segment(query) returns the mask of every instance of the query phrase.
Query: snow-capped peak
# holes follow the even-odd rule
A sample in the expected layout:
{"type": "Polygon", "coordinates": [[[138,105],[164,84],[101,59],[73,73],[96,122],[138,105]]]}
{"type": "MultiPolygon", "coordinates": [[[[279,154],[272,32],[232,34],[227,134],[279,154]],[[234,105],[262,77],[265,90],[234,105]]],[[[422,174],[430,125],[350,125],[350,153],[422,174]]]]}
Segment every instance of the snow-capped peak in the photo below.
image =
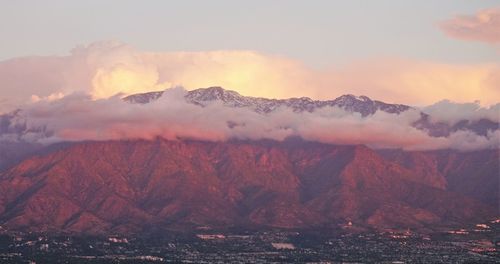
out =
{"type": "MultiPolygon", "coordinates": [[[[378,101],[374,101],[366,96],[343,95],[333,100],[314,100],[308,97],[281,99],[273,99],[245,96],[240,95],[238,92],[224,89],[220,87],[210,87],[208,88],[202,88],[190,91],[185,96],[186,101],[197,105],[204,106],[216,102],[220,102],[225,105],[231,107],[248,108],[259,113],[269,113],[281,107],[286,107],[290,108],[295,112],[312,112],[319,108],[327,106],[336,106],[348,111],[361,113],[362,116],[370,115],[379,110],[394,114],[398,114],[411,108],[405,105],[392,104],[388,104],[378,101]]],[[[145,104],[155,100],[162,96],[163,92],[151,92],[150,93],[138,94],[129,96],[123,99],[131,103],[145,104]]]]}

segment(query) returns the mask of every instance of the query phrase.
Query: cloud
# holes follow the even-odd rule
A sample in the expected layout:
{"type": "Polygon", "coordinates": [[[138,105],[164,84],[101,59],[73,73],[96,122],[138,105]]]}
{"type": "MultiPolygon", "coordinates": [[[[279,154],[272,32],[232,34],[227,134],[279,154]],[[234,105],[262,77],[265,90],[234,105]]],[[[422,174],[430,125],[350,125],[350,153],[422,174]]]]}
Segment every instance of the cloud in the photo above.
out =
{"type": "MultiPolygon", "coordinates": [[[[25,106],[22,117],[13,124],[27,123],[27,130],[35,131],[42,126],[46,128],[45,136],[39,137],[29,132],[23,140],[40,142],[47,144],[63,141],[137,139],[150,139],[161,137],[174,140],[184,138],[214,141],[222,141],[230,139],[265,139],[282,140],[292,136],[299,136],[307,140],[337,144],[363,144],[376,148],[402,148],[408,150],[423,150],[449,148],[468,150],[499,147],[500,131],[491,131],[485,136],[481,136],[468,131],[460,131],[453,133],[448,137],[431,137],[426,132],[413,127],[412,123],[420,118],[420,112],[414,108],[397,115],[379,111],[365,118],[358,113],[347,112],[337,107],[326,107],[313,112],[294,112],[289,108],[282,108],[267,114],[259,114],[247,108],[232,108],[216,102],[203,107],[185,102],[184,97],[187,91],[182,88],[173,88],[165,91],[164,95],[156,101],[144,105],[126,103],[117,96],[94,100],[90,95],[79,93],[69,95],[60,99],[44,98],[25,106]]],[[[10,137],[7,133],[2,137],[10,137]]]]}
{"type": "Polygon", "coordinates": [[[343,87],[355,94],[364,94],[373,98],[379,98],[388,102],[415,105],[427,105],[444,99],[448,99],[457,102],[479,101],[484,106],[500,102],[500,90],[498,84],[500,77],[500,65],[496,63],[484,64],[448,64],[432,62],[389,58],[385,59],[374,59],[357,62],[339,69],[330,70],[325,76],[327,84],[332,84],[336,87],[343,87]]]}
{"type": "Polygon", "coordinates": [[[495,8],[484,9],[479,11],[474,15],[459,15],[445,21],[440,24],[441,29],[448,35],[454,38],[470,41],[477,41],[495,44],[500,44],[500,7],[493,7],[495,8]]]}
{"type": "Polygon", "coordinates": [[[437,122],[445,122],[452,125],[462,120],[476,121],[482,119],[487,119],[500,124],[500,103],[486,107],[481,107],[477,102],[469,103],[458,103],[452,102],[448,100],[443,100],[432,105],[428,106],[422,108],[422,111],[430,115],[432,121],[437,122]]]}
{"type": "Polygon", "coordinates": [[[394,58],[381,58],[355,62],[337,68],[311,69],[293,59],[250,51],[163,52],[148,52],[140,51],[120,42],[107,41],[74,48],[69,55],[19,58],[0,62],[0,113],[10,110],[34,98],[41,98],[61,93],[65,95],[78,92],[90,94],[94,99],[108,98],[118,93],[127,94],[165,89],[177,85],[182,85],[188,90],[211,86],[220,86],[237,91],[244,95],[277,98],[283,98],[307,96],[318,99],[332,99],[344,94],[366,95],[383,101],[416,105],[427,105],[443,99],[448,99],[458,102],[467,102],[478,100],[484,105],[500,102],[500,90],[497,85],[500,80],[500,65],[496,63],[482,64],[443,64],[426,61],[405,60],[394,58]]]}

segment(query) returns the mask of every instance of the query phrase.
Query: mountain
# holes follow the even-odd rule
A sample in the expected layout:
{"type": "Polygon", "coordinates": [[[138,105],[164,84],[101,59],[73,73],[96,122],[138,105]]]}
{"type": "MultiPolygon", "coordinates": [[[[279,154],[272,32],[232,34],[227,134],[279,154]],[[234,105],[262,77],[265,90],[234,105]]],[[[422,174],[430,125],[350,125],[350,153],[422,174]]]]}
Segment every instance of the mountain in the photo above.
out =
{"type": "MultiPolygon", "coordinates": [[[[257,97],[243,96],[234,91],[224,89],[220,87],[211,87],[207,88],[202,88],[190,91],[185,96],[186,102],[202,106],[218,101],[229,107],[248,108],[259,113],[269,113],[281,107],[291,108],[295,112],[312,112],[320,108],[328,106],[334,106],[342,108],[350,112],[355,112],[359,113],[363,116],[367,116],[373,114],[378,110],[394,114],[398,114],[409,109],[409,106],[398,104],[389,104],[379,101],[371,99],[365,96],[343,95],[333,100],[313,100],[307,97],[284,99],[270,99],[257,97]]],[[[144,104],[149,103],[158,99],[164,94],[162,90],[157,92],[153,92],[131,95],[124,98],[125,102],[144,104]]]]}
{"type": "MultiPolygon", "coordinates": [[[[396,115],[400,114],[411,109],[419,111],[411,106],[399,104],[390,104],[371,99],[365,96],[343,95],[333,100],[313,100],[307,97],[283,99],[272,99],[244,96],[234,91],[224,89],[220,87],[202,88],[186,92],[184,99],[189,103],[202,107],[216,103],[232,108],[246,108],[264,116],[278,109],[287,108],[297,113],[304,112],[312,113],[324,107],[338,107],[352,114],[358,114],[367,119],[378,111],[396,115]]],[[[0,116],[0,141],[10,142],[35,143],[54,135],[54,131],[50,129],[50,125],[39,121],[31,122],[30,116],[23,109],[19,109],[0,116]]],[[[470,131],[481,136],[486,136],[490,132],[500,130],[500,125],[497,121],[484,118],[477,120],[470,120],[464,119],[451,124],[443,121],[434,121],[431,115],[420,111],[420,118],[413,122],[412,126],[425,132],[432,137],[446,137],[456,131],[470,131]]],[[[124,101],[133,104],[147,104],[157,100],[164,95],[162,91],[130,95],[123,98],[124,101]]],[[[0,164],[10,162],[0,160],[0,164]]],[[[334,123],[336,117],[331,117],[334,123]]]]}
{"type": "Polygon", "coordinates": [[[423,179],[427,179],[435,186],[453,192],[462,194],[478,200],[486,204],[492,205],[500,211],[500,149],[489,149],[479,151],[461,152],[449,150],[427,151],[414,151],[410,152],[398,150],[379,150],[378,152],[384,157],[410,170],[419,175],[423,179]]]}
{"type": "MultiPolygon", "coordinates": [[[[10,230],[39,231],[63,231],[93,233],[109,232],[132,233],[166,228],[184,230],[205,226],[222,228],[233,227],[270,227],[293,228],[334,227],[352,221],[358,228],[406,228],[431,229],[443,226],[483,220],[499,214],[495,208],[465,195],[447,190],[449,183],[435,182],[432,177],[423,177],[417,166],[404,166],[406,162],[394,162],[373,150],[363,146],[337,146],[290,139],[284,142],[266,141],[231,141],[225,142],[171,141],[159,139],[151,141],[137,140],[76,143],[27,159],[0,174],[0,225],[10,230]]],[[[453,164],[456,171],[460,166],[453,164]]]]}
{"type": "MultiPolygon", "coordinates": [[[[359,113],[363,116],[369,116],[379,110],[394,114],[398,114],[410,108],[409,106],[394,104],[387,104],[376,100],[372,100],[365,96],[344,95],[334,100],[320,101],[311,99],[306,97],[285,99],[271,99],[243,96],[234,91],[226,90],[220,87],[211,87],[207,88],[202,88],[187,92],[185,96],[185,100],[190,103],[203,107],[215,102],[222,102],[226,107],[248,108],[260,114],[267,114],[281,107],[291,108],[295,112],[313,112],[321,107],[330,106],[335,106],[340,107],[352,113],[359,113]]],[[[54,135],[54,131],[50,130],[47,125],[39,122],[30,123],[30,116],[23,109],[18,109],[9,113],[0,115],[0,150],[5,153],[14,150],[13,155],[0,155],[0,171],[8,166],[33,153],[33,150],[38,150],[41,146],[38,142],[54,135]]],[[[123,101],[134,104],[146,104],[154,101],[160,98],[164,93],[163,91],[130,95],[124,98],[123,101]]]]}
{"type": "Polygon", "coordinates": [[[31,156],[39,151],[39,150],[44,149],[43,145],[36,143],[31,143],[20,141],[22,142],[10,141],[0,141],[0,172],[9,167],[31,156]]]}
{"type": "Polygon", "coordinates": [[[0,114],[0,142],[4,141],[13,142],[26,141],[22,138],[29,138],[33,141],[43,138],[51,136],[53,134],[47,130],[46,126],[28,126],[28,116],[20,109],[16,110],[5,114],[0,114]]]}
{"type": "MultiPolygon", "coordinates": [[[[214,102],[220,102],[227,107],[247,108],[259,113],[264,114],[272,112],[279,108],[289,108],[296,112],[313,112],[323,107],[338,107],[348,112],[361,114],[364,117],[368,117],[378,111],[381,111],[392,114],[398,114],[415,108],[401,104],[389,104],[376,100],[372,100],[366,96],[343,95],[333,100],[313,100],[307,97],[284,99],[272,99],[244,96],[234,91],[224,89],[220,87],[209,87],[190,91],[184,96],[187,102],[203,107],[214,102]]],[[[452,124],[440,121],[433,121],[431,116],[427,113],[421,112],[421,117],[412,124],[415,128],[426,131],[430,136],[437,137],[448,137],[451,133],[463,130],[471,131],[479,135],[483,136],[487,135],[488,131],[494,131],[500,129],[500,123],[484,118],[476,120],[470,120],[464,119],[452,124]]],[[[158,91],[131,95],[122,99],[128,103],[146,104],[152,102],[158,99],[163,95],[164,91],[158,91]]]]}
{"type": "Polygon", "coordinates": [[[22,110],[16,110],[6,114],[0,115],[0,172],[29,156],[44,148],[42,144],[38,143],[37,140],[51,135],[51,133],[46,130],[45,126],[41,126],[33,128],[27,125],[28,119],[22,112],[22,110]]]}
{"type": "Polygon", "coordinates": [[[413,126],[418,129],[425,130],[430,136],[437,137],[448,137],[451,133],[459,131],[471,131],[478,135],[485,136],[487,135],[489,131],[495,131],[500,129],[500,123],[490,120],[486,118],[481,118],[477,120],[471,120],[463,119],[453,124],[445,123],[447,122],[437,121],[437,122],[430,120],[432,119],[430,115],[421,112],[421,118],[413,123],[413,126]]]}

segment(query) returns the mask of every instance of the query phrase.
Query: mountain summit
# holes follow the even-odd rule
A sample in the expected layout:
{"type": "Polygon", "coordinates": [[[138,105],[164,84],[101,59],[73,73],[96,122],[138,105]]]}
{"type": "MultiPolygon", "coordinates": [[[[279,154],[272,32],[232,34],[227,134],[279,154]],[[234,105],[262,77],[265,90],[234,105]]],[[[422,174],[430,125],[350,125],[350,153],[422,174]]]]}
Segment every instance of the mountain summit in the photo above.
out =
{"type": "MultiPolygon", "coordinates": [[[[244,96],[234,91],[224,89],[220,87],[210,87],[208,88],[201,88],[187,92],[185,98],[187,102],[202,106],[215,102],[220,102],[227,106],[232,107],[248,108],[259,113],[269,113],[281,107],[291,108],[296,112],[312,112],[320,108],[328,106],[334,106],[339,107],[347,111],[360,113],[363,117],[373,114],[379,110],[389,113],[398,114],[411,108],[409,106],[398,104],[389,104],[379,101],[371,99],[365,96],[344,95],[332,100],[314,100],[307,97],[283,99],[272,99],[257,97],[244,96]]],[[[130,95],[124,98],[126,102],[144,104],[157,100],[163,95],[162,91],[130,95]]]]}
{"type": "MultiPolygon", "coordinates": [[[[306,97],[283,99],[272,99],[257,97],[244,96],[234,91],[224,89],[220,87],[210,87],[188,91],[185,96],[185,100],[190,103],[201,106],[206,106],[212,103],[218,102],[229,107],[246,108],[261,114],[265,114],[270,113],[280,108],[287,108],[291,109],[295,112],[313,112],[324,107],[338,107],[350,113],[359,113],[363,117],[368,117],[379,111],[391,114],[400,114],[411,109],[417,110],[417,108],[402,104],[390,104],[377,100],[373,100],[366,96],[344,95],[332,100],[316,100],[306,97]]],[[[424,112],[420,112],[420,119],[416,120],[412,125],[416,128],[427,132],[430,136],[437,137],[448,137],[452,132],[463,131],[469,131],[482,136],[486,136],[489,131],[495,131],[500,128],[500,124],[496,121],[485,118],[474,120],[463,119],[453,124],[441,121],[433,121],[431,116],[424,112]]],[[[158,91],[131,95],[122,99],[128,103],[145,104],[152,102],[160,98],[165,93],[162,91],[158,91]]]]}
{"type": "MultiPolygon", "coordinates": [[[[66,115],[58,115],[61,111],[51,112],[23,110],[0,116],[0,167],[0,226],[9,230],[96,233],[112,232],[131,233],[163,229],[192,230],[197,227],[292,228],[337,228],[349,222],[361,229],[409,228],[432,230],[490,219],[498,216],[499,149],[485,148],[467,153],[450,149],[415,151],[373,149],[359,143],[326,144],[314,138],[307,141],[299,133],[275,140],[264,137],[221,137],[214,140],[192,137],[163,137],[154,128],[149,137],[122,136],[88,141],[87,137],[77,138],[78,142],[43,145],[50,138],[54,125],[59,125],[58,133],[101,133],[105,127],[119,135],[133,129],[145,133],[149,125],[168,130],[179,119],[188,125],[177,129],[188,130],[211,109],[210,104],[223,105],[225,112],[233,113],[235,108],[249,109],[254,112],[242,111],[251,117],[275,123],[282,109],[302,126],[304,118],[321,119],[320,123],[306,122],[307,131],[318,132],[317,124],[328,123],[332,125],[320,131],[325,134],[342,133],[363,135],[371,133],[364,125],[382,111],[382,117],[405,117],[405,111],[418,111],[412,117],[419,118],[418,110],[405,105],[387,104],[364,96],[344,95],[333,100],[320,101],[308,98],[272,99],[245,96],[219,87],[209,87],[182,93],[183,108],[196,113],[196,119],[185,118],[189,115],[176,108],[169,108],[168,100],[160,101],[167,92],[154,92],[132,95],[119,100],[92,100],[87,97],[75,103],[71,97],[52,102],[42,102],[42,106],[76,110],[66,115]],[[360,123],[341,131],[332,129],[349,124],[339,122],[336,116],[321,117],[321,107],[337,107],[345,110],[349,119],[360,123]],[[93,123],[85,122],[101,114],[100,109],[113,112],[116,107],[121,115],[107,115],[93,123]],[[43,123],[50,114],[54,114],[53,123],[43,123]],[[131,114],[134,126],[124,126],[131,114]]],[[[437,137],[456,131],[493,134],[495,121],[461,121],[453,125],[435,122],[428,114],[420,112],[420,120],[413,124],[404,124],[408,131],[420,129],[437,137]]],[[[225,131],[253,129],[251,125],[233,126],[215,112],[207,115],[213,117],[199,133],[208,133],[205,128],[222,126],[225,131]]],[[[392,128],[386,119],[376,125],[392,128]]],[[[263,134],[273,131],[264,126],[263,134]]],[[[386,135],[379,132],[379,138],[385,140],[386,135]]],[[[244,119],[238,114],[233,119],[244,119]]]]}

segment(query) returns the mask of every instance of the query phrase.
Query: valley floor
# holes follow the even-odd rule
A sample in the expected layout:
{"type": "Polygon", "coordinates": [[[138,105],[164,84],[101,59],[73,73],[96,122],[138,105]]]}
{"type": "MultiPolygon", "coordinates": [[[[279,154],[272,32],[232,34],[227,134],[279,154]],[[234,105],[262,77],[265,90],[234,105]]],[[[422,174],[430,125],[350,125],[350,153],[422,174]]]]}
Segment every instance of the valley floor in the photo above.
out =
{"type": "Polygon", "coordinates": [[[459,229],[445,230],[431,234],[420,234],[407,230],[396,230],[381,232],[357,233],[350,232],[348,227],[340,233],[331,233],[319,231],[296,232],[279,230],[226,232],[211,230],[202,230],[188,234],[160,234],[136,237],[108,236],[82,236],[6,233],[0,236],[0,263],[49,263],[281,263],[285,262],[308,263],[500,263],[500,220],[459,229]]]}

